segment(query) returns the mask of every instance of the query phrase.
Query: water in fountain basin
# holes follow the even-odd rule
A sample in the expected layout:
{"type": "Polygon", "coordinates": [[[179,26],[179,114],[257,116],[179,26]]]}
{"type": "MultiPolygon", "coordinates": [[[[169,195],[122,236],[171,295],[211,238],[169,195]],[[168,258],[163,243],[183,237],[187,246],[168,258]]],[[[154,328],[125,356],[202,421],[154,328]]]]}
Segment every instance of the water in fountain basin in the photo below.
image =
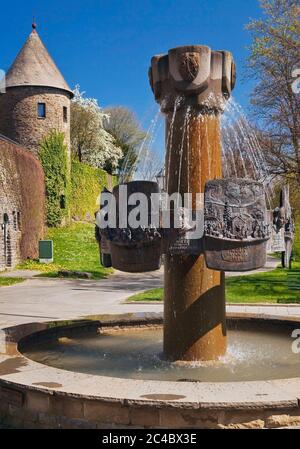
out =
{"type": "Polygon", "coordinates": [[[293,341],[287,329],[279,327],[273,328],[255,327],[229,331],[227,355],[214,362],[198,362],[186,364],[166,362],[161,356],[162,352],[162,329],[128,329],[121,331],[106,332],[102,334],[81,336],[77,338],[63,338],[56,341],[47,341],[36,343],[25,351],[26,356],[38,362],[58,368],[90,374],[137,379],[176,381],[188,380],[193,381],[225,382],[230,381],[246,381],[297,377],[300,372],[300,356],[292,352],[291,345],[293,341]]]}

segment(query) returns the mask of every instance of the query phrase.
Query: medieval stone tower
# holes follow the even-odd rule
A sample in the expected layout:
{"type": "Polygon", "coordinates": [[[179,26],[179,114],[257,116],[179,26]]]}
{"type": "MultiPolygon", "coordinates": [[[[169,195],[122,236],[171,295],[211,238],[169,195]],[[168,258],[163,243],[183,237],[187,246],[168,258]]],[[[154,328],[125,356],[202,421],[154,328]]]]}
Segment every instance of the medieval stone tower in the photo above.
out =
{"type": "Polygon", "coordinates": [[[32,31],[8,72],[6,76],[6,93],[0,94],[0,133],[22,145],[36,155],[41,141],[51,130],[55,129],[65,134],[65,141],[70,151],[70,101],[73,95],[71,90],[42,42],[36,30],[36,25],[32,24],[32,31]]]}

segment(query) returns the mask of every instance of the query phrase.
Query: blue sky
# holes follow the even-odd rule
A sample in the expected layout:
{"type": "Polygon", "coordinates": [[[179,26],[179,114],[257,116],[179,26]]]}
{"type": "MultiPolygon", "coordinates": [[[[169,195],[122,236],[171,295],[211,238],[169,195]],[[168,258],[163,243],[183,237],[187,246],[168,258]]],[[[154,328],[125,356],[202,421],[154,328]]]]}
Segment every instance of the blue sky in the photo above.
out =
{"type": "Polygon", "coordinates": [[[242,82],[245,60],[247,56],[247,47],[250,43],[249,35],[244,27],[250,18],[256,18],[262,15],[257,0],[81,0],[53,0],[49,1],[33,0],[15,0],[1,4],[1,34],[0,68],[7,70],[31,30],[32,15],[36,16],[39,34],[71,87],[78,83],[89,96],[96,97],[102,106],[121,104],[133,109],[140,120],[146,124],[147,118],[155,109],[153,97],[148,83],[147,72],[152,55],[165,52],[172,47],[189,44],[202,44],[210,46],[216,50],[226,49],[232,51],[237,63],[239,79],[233,96],[246,108],[249,102],[250,82],[242,82]]]}

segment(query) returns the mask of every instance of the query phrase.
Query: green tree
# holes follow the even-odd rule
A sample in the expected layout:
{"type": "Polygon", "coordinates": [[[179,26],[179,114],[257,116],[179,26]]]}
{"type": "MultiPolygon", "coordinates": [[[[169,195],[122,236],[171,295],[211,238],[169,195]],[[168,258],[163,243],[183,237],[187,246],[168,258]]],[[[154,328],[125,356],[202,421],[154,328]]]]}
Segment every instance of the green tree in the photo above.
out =
{"type": "Polygon", "coordinates": [[[252,44],[248,67],[250,78],[255,80],[256,85],[252,93],[252,101],[257,124],[261,131],[260,139],[271,173],[283,176],[299,185],[300,181],[300,95],[293,87],[295,83],[295,70],[300,67],[300,0],[261,0],[260,2],[264,15],[262,20],[252,20],[247,27],[252,36],[252,44]]]}
{"type": "Polygon", "coordinates": [[[39,154],[39,158],[43,167],[45,175],[46,201],[46,221],[48,226],[52,227],[59,226],[68,215],[69,172],[67,146],[64,141],[64,134],[52,129],[49,135],[44,138],[40,145],[39,154]]]}
{"type": "Polygon", "coordinates": [[[135,169],[136,168],[139,150],[146,138],[146,132],[142,130],[140,124],[132,111],[122,106],[117,106],[104,109],[108,116],[104,121],[104,127],[114,138],[117,146],[121,148],[123,154],[118,164],[118,172],[126,176],[126,173],[130,177],[135,169]]]}

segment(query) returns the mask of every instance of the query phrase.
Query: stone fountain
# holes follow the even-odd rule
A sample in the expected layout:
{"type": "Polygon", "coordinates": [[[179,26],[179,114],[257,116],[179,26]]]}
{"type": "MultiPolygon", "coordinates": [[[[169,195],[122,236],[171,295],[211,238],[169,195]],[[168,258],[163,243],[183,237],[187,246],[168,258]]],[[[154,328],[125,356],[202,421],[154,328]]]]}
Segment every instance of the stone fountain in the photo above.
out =
{"type": "MultiPolygon", "coordinates": [[[[170,195],[179,193],[183,198],[186,193],[192,194],[191,214],[196,216],[198,210],[204,215],[204,233],[198,239],[190,239],[187,230],[175,233],[171,230],[135,229],[105,229],[102,233],[105,240],[111,240],[112,264],[115,268],[130,272],[135,271],[143,272],[159,268],[160,254],[165,254],[164,354],[167,359],[186,361],[215,360],[226,352],[226,332],[224,271],[243,271],[262,267],[266,260],[266,245],[269,235],[264,189],[261,183],[248,179],[222,179],[222,164],[220,118],[236,82],[236,70],[232,55],[226,51],[213,51],[207,46],[185,46],[169,50],[168,54],[153,57],[149,71],[149,80],[156,99],[166,117],[166,183],[165,190],[170,195]],[[199,200],[199,194],[205,197],[205,202],[199,200]]],[[[150,194],[158,190],[158,186],[148,181],[136,181],[126,183],[129,193],[142,191],[150,198],[150,194]]],[[[117,185],[113,192],[119,205],[117,185]]]]}
{"type": "MultiPolygon", "coordinates": [[[[299,424],[299,356],[291,350],[291,336],[298,333],[300,318],[249,314],[225,314],[224,272],[257,269],[265,264],[270,229],[276,233],[285,226],[283,236],[286,241],[292,242],[293,230],[287,192],[282,195],[280,206],[274,215],[267,211],[263,184],[250,179],[223,179],[221,163],[220,118],[235,83],[235,67],[231,53],[211,50],[203,46],[188,46],[170,50],[167,55],[154,56],[149,73],[151,86],[166,118],[166,189],[168,193],[192,193],[192,215],[204,217],[202,235],[191,239],[190,226],[166,229],[161,225],[162,208],[157,208],[158,224],[135,228],[122,225],[121,205],[127,201],[128,195],[143,192],[148,201],[159,190],[157,183],[146,181],[128,181],[126,197],[120,198],[121,185],[114,187],[113,194],[117,208],[117,225],[98,230],[96,236],[102,251],[102,263],[127,272],[146,272],[159,268],[163,254],[165,266],[165,299],[164,314],[139,314],[89,316],[83,320],[34,323],[11,327],[2,331],[0,342],[4,359],[0,376],[0,415],[7,423],[25,427],[31,425],[37,402],[42,410],[35,419],[34,426],[61,428],[95,427],[106,428],[124,427],[173,428],[266,428],[299,424]],[[160,357],[162,324],[164,357],[160,357]],[[228,328],[228,350],[225,357],[227,344],[226,324],[228,328]]],[[[130,204],[128,215],[134,210],[130,204]]]]}

